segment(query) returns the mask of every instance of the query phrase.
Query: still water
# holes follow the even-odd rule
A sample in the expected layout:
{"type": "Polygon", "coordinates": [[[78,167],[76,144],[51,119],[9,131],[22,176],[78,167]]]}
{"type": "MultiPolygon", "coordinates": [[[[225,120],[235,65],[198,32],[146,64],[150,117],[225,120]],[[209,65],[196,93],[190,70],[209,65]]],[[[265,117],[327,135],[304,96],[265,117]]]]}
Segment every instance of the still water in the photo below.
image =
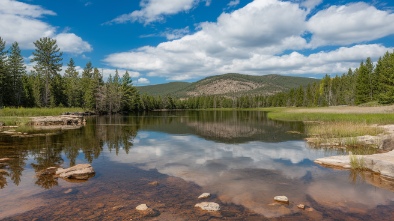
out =
{"type": "Polygon", "coordinates": [[[0,219],[9,220],[231,220],[259,220],[272,219],[301,220],[394,220],[394,182],[369,173],[359,174],[349,171],[324,168],[312,162],[317,158],[346,153],[342,150],[310,148],[303,140],[303,124],[296,122],[269,121],[264,112],[250,111],[189,111],[185,112],[158,112],[133,116],[92,117],[87,119],[87,125],[80,129],[64,131],[54,135],[23,138],[0,135],[0,158],[11,158],[7,163],[0,163],[0,219]],[[85,182],[72,182],[45,176],[37,177],[36,172],[52,166],[69,167],[81,163],[91,163],[97,174],[85,182]],[[222,209],[218,212],[205,212],[193,207],[201,201],[196,198],[203,192],[212,193],[211,199],[204,200],[219,203],[222,209]],[[161,213],[156,217],[145,218],[135,210],[136,206],[144,203],[161,213]],[[278,195],[285,195],[291,200],[289,204],[274,203],[273,197],[278,195]],[[306,210],[297,208],[298,203],[306,205],[306,210]]]}

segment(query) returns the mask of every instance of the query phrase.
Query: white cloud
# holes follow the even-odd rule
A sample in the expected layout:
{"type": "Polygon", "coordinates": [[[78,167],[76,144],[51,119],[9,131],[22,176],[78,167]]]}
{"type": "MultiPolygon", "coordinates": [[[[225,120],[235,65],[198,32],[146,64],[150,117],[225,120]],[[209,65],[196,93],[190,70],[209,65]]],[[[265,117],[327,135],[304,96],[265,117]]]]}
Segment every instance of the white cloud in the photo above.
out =
{"type": "Polygon", "coordinates": [[[240,0],[233,0],[228,3],[228,7],[233,7],[237,6],[240,2],[240,0]]]}
{"type": "Polygon", "coordinates": [[[34,44],[32,43],[43,37],[48,37],[55,38],[61,51],[79,54],[86,52],[92,51],[92,47],[85,41],[73,33],[64,33],[56,34],[56,28],[47,23],[39,19],[45,15],[56,15],[55,12],[45,9],[40,6],[27,4],[13,0],[0,0],[0,29],[1,37],[9,44],[16,41],[18,42],[21,49],[34,49],[34,44]]]}
{"type": "Polygon", "coordinates": [[[147,24],[157,21],[163,20],[165,15],[172,15],[176,14],[180,12],[184,12],[188,11],[193,8],[193,6],[199,2],[199,0],[141,0],[140,5],[142,9],[134,11],[129,14],[125,14],[113,19],[110,23],[114,22],[115,23],[124,23],[129,21],[133,22],[137,21],[142,23],[147,24]]]}
{"type": "Polygon", "coordinates": [[[88,42],[82,40],[82,38],[72,33],[61,33],[57,35],[56,34],[55,38],[59,47],[63,52],[67,52],[79,54],[86,52],[89,52],[93,50],[91,46],[88,42]]]}
{"type": "Polygon", "coordinates": [[[376,9],[375,7],[362,2],[356,3],[340,6],[332,6],[315,14],[308,22],[308,29],[313,35],[311,43],[313,47],[324,45],[344,45],[362,42],[369,41],[381,38],[394,33],[394,14],[376,9]]]}
{"type": "Polygon", "coordinates": [[[190,33],[189,27],[187,27],[180,29],[176,29],[168,30],[161,34],[164,36],[169,40],[179,39],[180,38],[190,33]]]}
{"type": "Polygon", "coordinates": [[[324,1],[322,0],[305,0],[303,1],[299,4],[303,7],[307,8],[308,10],[309,11],[313,9],[318,5],[319,5],[324,1]]]}
{"type": "Polygon", "coordinates": [[[139,78],[136,83],[139,84],[148,84],[151,82],[146,78],[139,78]]]}
{"type": "Polygon", "coordinates": [[[172,80],[184,80],[231,72],[263,75],[264,74],[340,74],[347,71],[349,67],[353,68],[358,66],[360,62],[368,57],[375,59],[391,49],[383,45],[363,43],[362,45],[354,45],[360,42],[376,39],[394,33],[394,20],[390,21],[394,15],[377,9],[364,3],[360,3],[341,6],[333,6],[318,12],[308,21],[307,16],[309,11],[322,2],[318,0],[297,1],[298,3],[288,1],[270,0],[260,1],[256,0],[230,13],[222,13],[215,22],[206,22],[199,24],[197,31],[177,39],[161,43],[155,47],[147,46],[130,51],[110,54],[103,60],[110,66],[144,72],[149,76],[160,76],[172,80]],[[330,50],[318,52],[312,51],[310,49],[317,46],[336,45],[343,46],[348,44],[352,45],[340,48],[330,47],[330,50]],[[359,23],[359,14],[363,15],[366,26],[353,27],[351,22],[359,23]],[[306,36],[311,37],[307,33],[312,33],[311,42],[307,42],[306,36]],[[377,29],[377,33],[370,32],[377,29]]]}
{"type": "Polygon", "coordinates": [[[205,6],[210,6],[212,1],[213,0],[205,0],[206,4],[205,2],[205,6]]]}

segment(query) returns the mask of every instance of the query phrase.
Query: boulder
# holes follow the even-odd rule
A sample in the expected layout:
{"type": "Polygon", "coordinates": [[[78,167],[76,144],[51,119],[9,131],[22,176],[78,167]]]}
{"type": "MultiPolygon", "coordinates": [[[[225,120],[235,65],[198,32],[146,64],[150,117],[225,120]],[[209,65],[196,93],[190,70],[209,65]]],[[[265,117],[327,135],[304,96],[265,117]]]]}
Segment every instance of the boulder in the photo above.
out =
{"type": "Polygon", "coordinates": [[[285,196],[275,196],[274,199],[276,201],[284,203],[289,203],[289,201],[287,197],[285,196]]]}
{"type": "Polygon", "coordinates": [[[210,197],[212,195],[209,193],[205,193],[201,194],[198,198],[199,199],[205,199],[210,197]]]}
{"type": "Polygon", "coordinates": [[[210,211],[219,211],[220,209],[220,208],[219,204],[212,202],[201,202],[203,203],[199,203],[195,205],[195,207],[199,207],[203,210],[210,211]]]}
{"type": "Polygon", "coordinates": [[[73,179],[86,180],[93,176],[94,176],[95,172],[90,164],[79,164],[72,167],[66,169],[58,168],[56,172],[56,176],[63,178],[69,179],[73,179]]]}

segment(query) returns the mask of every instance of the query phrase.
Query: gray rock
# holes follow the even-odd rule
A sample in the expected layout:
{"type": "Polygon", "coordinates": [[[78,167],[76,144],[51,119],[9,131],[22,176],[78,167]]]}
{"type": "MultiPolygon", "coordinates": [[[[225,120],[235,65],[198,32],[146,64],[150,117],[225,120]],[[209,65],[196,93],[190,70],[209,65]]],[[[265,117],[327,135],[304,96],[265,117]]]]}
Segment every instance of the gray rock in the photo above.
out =
{"type": "Polygon", "coordinates": [[[334,156],[322,158],[316,159],[314,162],[318,164],[334,167],[349,169],[351,168],[350,163],[350,157],[347,155],[343,155],[339,156],[334,156]]]}
{"type": "Polygon", "coordinates": [[[66,169],[58,168],[56,172],[56,176],[63,178],[70,179],[75,179],[86,180],[93,176],[94,176],[95,172],[90,164],[79,164],[72,167],[66,169]]]}
{"type": "Polygon", "coordinates": [[[274,199],[276,201],[284,203],[289,203],[289,201],[287,197],[285,196],[275,196],[274,199]]]}
{"type": "MultiPolygon", "coordinates": [[[[370,155],[352,155],[355,157],[363,159],[365,169],[378,173],[385,177],[394,178],[394,150],[389,152],[370,155]]],[[[347,169],[351,169],[350,162],[350,158],[349,154],[344,156],[333,156],[324,158],[316,159],[314,162],[322,165],[336,167],[341,167],[347,169]]]]}
{"type": "Polygon", "coordinates": [[[210,211],[219,211],[220,209],[220,208],[219,204],[212,202],[202,202],[197,204],[196,203],[195,207],[199,207],[203,210],[210,211]]]}

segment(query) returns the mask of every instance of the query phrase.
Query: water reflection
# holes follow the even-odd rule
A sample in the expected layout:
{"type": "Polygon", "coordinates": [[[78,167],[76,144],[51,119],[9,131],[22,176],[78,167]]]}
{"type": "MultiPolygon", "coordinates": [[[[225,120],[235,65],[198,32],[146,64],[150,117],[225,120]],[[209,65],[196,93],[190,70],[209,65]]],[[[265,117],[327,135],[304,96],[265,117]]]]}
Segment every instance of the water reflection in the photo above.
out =
{"type": "MultiPolygon", "coordinates": [[[[99,168],[110,168],[98,172],[99,176],[106,177],[113,173],[111,166],[119,163],[126,167],[136,167],[148,171],[153,170],[165,175],[177,177],[198,185],[205,191],[215,194],[222,202],[240,205],[256,213],[260,213],[267,217],[274,217],[293,214],[299,214],[299,210],[295,205],[299,203],[314,205],[318,207],[340,208],[344,213],[376,208],[377,205],[389,205],[394,198],[393,183],[370,174],[361,176],[344,171],[336,171],[320,167],[312,162],[317,158],[342,153],[342,150],[308,148],[302,140],[303,125],[296,122],[269,121],[264,112],[230,111],[192,111],[188,112],[159,112],[136,116],[89,117],[86,127],[51,136],[24,138],[0,136],[0,159],[9,158],[6,162],[0,162],[0,187],[9,191],[0,190],[0,198],[10,197],[12,192],[18,190],[22,180],[32,180],[34,185],[42,189],[52,189],[61,183],[50,176],[37,176],[31,175],[49,167],[69,167],[81,162],[93,163],[99,168]],[[274,195],[287,195],[291,201],[290,206],[272,205],[274,195]],[[370,183],[383,189],[372,188],[370,183]]],[[[125,176],[121,182],[129,182],[125,176]]],[[[110,184],[114,182],[104,180],[110,184]]]]}

